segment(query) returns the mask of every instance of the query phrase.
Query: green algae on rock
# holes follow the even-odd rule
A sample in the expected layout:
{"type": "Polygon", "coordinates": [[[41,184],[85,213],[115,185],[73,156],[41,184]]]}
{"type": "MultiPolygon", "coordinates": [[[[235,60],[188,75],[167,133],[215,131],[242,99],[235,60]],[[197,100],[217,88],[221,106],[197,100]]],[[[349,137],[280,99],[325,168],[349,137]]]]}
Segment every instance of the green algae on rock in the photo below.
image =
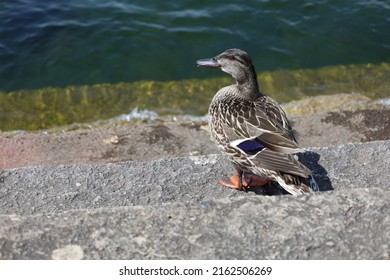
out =
{"type": "MultiPolygon", "coordinates": [[[[206,115],[210,101],[218,89],[225,85],[229,85],[233,80],[229,77],[200,80],[189,80],[162,82],[156,81],[141,81],[130,83],[103,84],[88,86],[71,86],[64,88],[46,88],[34,90],[22,90],[0,94],[0,130],[34,130],[77,123],[81,123],[110,118],[129,112],[135,108],[152,110],[161,115],[206,115]]],[[[306,96],[325,95],[340,93],[352,93],[356,92],[375,99],[390,96],[390,63],[324,67],[319,69],[313,69],[264,72],[259,74],[260,90],[274,97],[278,102],[287,102],[301,99],[306,96]]]]}

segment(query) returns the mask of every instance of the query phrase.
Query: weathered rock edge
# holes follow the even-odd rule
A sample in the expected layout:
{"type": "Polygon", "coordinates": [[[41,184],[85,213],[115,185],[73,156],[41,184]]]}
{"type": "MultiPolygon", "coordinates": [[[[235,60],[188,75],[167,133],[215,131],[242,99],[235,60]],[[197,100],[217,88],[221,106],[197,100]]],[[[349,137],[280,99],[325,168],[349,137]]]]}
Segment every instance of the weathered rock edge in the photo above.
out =
{"type": "MultiPolygon", "coordinates": [[[[0,132],[0,169],[6,169],[30,166],[68,164],[99,164],[126,161],[147,161],[173,157],[197,156],[219,153],[216,145],[210,138],[207,123],[199,121],[190,122],[166,122],[158,124],[139,125],[127,124],[119,126],[108,126],[72,131],[63,131],[53,130],[30,133],[21,132],[12,134],[0,132]]],[[[390,139],[390,107],[385,109],[332,112],[313,114],[305,116],[292,116],[290,119],[301,147],[325,147],[344,144],[351,142],[365,142],[390,139]]]]}
{"type": "Polygon", "coordinates": [[[166,203],[159,206],[140,206],[105,208],[94,210],[86,209],[55,214],[36,215],[23,217],[15,215],[0,216],[0,231],[1,259],[43,259],[60,258],[109,259],[389,259],[389,245],[390,235],[388,229],[390,218],[389,193],[386,189],[372,188],[357,188],[344,193],[330,192],[297,197],[287,196],[277,196],[237,197],[203,201],[198,203],[166,203]]]}
{"type": "MultiPolygon", "coordinates": [[[[20,168],[0,171],[0,214],[15,214],[28,215],[38,213],[50,213],[73,209],[111,207],[137,205],[156,205],[169,202],[199,201],[205,199],[212,199],[229,196],[252,196],[254,192],[240,192],[221,187],[217,183],[217,179],[233,174],[233,167],[224,156],[219,155],[198,156],[166,159],[147,162],[128,162],[99,165],[63,165],[20,168]]],[[[306,163],[312,171],[322,191],[334,190],[338,192],[345,192],[357,188],[389,188],[390,174],[388,170],[390,163],[390,141],[375,141],[366,143],[353,143],[333,147],[313,148],[304,154],[306,163]]],[[[262,189],[253,189],[258,193],[264,194],[262,189]]]]}
{"type": "Polygon", "coordinates": [[[390,259],[390,253],[390,218],[389,191],[390,141],[376,141],[313,149],[305,155],[308,165],[314,170],[317,179],[325,192],[297,197],[288,195],[274,196],[265,196],[225,189],[216,185],[216,178],[229,174],[232,170],[230,164],[220,155],[168,159],[149,162],[131,162],[100,165],[81,165],[23,168],[0,171],[0,203],[2,214],[0,218],[0,259],[49,259],[53,258],[116,259],[356,259],[390,259]]]}

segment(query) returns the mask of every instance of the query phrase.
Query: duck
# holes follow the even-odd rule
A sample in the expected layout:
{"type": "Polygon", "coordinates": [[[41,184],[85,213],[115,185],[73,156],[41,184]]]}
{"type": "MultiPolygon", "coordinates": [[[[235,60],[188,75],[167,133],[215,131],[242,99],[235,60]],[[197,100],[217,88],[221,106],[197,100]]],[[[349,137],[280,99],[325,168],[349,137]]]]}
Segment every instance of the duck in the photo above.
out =
{"type": "Polygon", "coordinates": [[[261,187],[275,182],[291,195],[298,195],[317,192],[319,188],[310,169],[304,163],[300,156],[305,150],[299,146],[289,121],[284,111],[276,101],[260,91],[255,68],[249,55],[241,49],[234,48],[227,50],[212,58],[202,59],[195,61],[198,67],[219,69],[229,74],[235,79],[236,83],[222,88],[214,96],[210,104],[208,112],[208,121],[212,138],[219,148],[228,158],[236,170],[236,174],[230,177],[229,181],[221,179],[219,183],[226,187],[238,190],[247,190],[252,187],[261,187]]]}

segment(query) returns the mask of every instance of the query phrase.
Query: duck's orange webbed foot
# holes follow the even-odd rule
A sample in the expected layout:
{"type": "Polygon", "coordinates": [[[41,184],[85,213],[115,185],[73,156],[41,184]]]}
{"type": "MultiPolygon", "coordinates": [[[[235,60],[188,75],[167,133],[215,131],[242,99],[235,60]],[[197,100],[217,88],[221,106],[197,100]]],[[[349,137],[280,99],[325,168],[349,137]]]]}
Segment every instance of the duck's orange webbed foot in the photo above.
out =
{"type": "Polygon", "coordinates": [[[263,178],[253,174],[242,174],[244,173],[239,171],[234,175],[229,178],[230,182],[221,179],[219,182],[221,185],[234,189],[241,190],[245,190],[246,188],[253,187],[261,187],[269,183],[269,180],[263,178]]]}
{"type": "Polygon", "coordinates": [[[240,174],[237,174],[232,176],[228,179],[231,181],[227,181],[220,179],[218,182],[222,185],[229,188],[240,190],[244,189],[243,188],[241,180],[241,176],[238,175],[240,174]]]}

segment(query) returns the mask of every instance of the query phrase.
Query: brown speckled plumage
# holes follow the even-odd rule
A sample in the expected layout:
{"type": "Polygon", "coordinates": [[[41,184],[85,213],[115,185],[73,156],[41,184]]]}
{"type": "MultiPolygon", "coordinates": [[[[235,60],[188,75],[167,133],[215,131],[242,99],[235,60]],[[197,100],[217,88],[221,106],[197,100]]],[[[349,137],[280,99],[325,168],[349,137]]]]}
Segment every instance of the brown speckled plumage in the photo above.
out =
{"type": "Polygon", "coordinates": [[[303,151],[296,141],[290,125],[285,113],[275,100],[259,92],[256,73],[250,58],[246,52],[238,49],[230,49],[212,59],[198,60],[197,64],[204,67],[217,68],[232,75],[236,79],[236,84],[225,87],[218,91],[211,102],[209,110],[209,123],[212,136],[219,148],[227,155],[238,171],[254,174],[279,183],[285,190],[294,195],[311,192],[318,189],[309,169],[299,161],[296,154],[303,151]]]}

